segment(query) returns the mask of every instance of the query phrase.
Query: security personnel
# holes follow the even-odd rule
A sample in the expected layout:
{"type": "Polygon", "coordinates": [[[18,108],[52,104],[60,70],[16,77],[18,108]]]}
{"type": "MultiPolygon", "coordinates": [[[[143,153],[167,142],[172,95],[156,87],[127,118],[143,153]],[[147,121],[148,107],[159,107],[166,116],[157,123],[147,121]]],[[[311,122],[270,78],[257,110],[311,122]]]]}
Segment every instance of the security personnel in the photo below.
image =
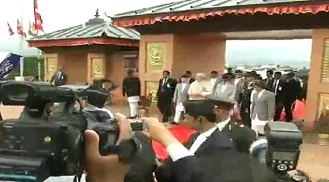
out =
{"type": "MultiPolygon", "coordinates": [[[[201,100],[199,101],[186,101],[184,104],[186,112],[185,124],[197,131],[197,134],[190,137],[190,144],[185,146],[188,151],[187,154],[192,155],[195,161],[201,166],[206,165],[203,161],[209,158],[216,158],[218,154],[228,155],[233,154],[235,158],[236,151],[232,140],[219,130],[216,123],[216,115],[212,110],[213,104],[209,101],[201,100]]],[[[184,151],[176,150],[173,152],[169,152],[171,158],[163,163],[163,165],[158,168],[155,173],[158,182],[166,182],[170,181],[177,182],[185,181],[202,182],[206,181],[210,182],[215,181],[221,181],[219,180],[204,180],[205,176],[201,175],[203,172],[199,171],[198,166],[193,170],[187,166],[190,162],[188,157],[182,161],[180,157],[184,151]],[[177,169],[174,175],[170,172],[173,168],[177,169]],[[186,173],[190,175],[182,176],[175,174],[186,173]]],[[[228,178],[232,176],[225,176],[230,173],[224,173],[225,168],[218,167],[220,172],[217,171],[217,177],[224,178],[228,178]]],[[[234,175],[234,179],[238,178],[242,180],[235,180],[240,182],[240,181],[245,179],[245,176],[234,175]]],[[[206,175],[209,177],[213,177],[213,175],[206,175]]]]}
{"type": "MultiPolygon", "coordinates": [[[[233,140],[228,137],[224,132],[220,131],[216,122],[217,118],[214,111],[213,113],[214,105],[212,100],[204,100],[202,101],[188,101],[184,104],[186,112],[185,124],[198,131],[198,133],[190,138],[190,145],[185,147],[177,141],[170,144],[166,142],[165,146],[169,154],[170,159],[164,162],[155,172],[156,176],[158,182],[268,182],[272,177],[265,165],[260,165],[253,162],[249,154],[236,151],[233,140]],[[253,173],[257,170],[257,174],[253,173]]],[[[171,137],[167,136],[168,141],[172,141],[171,137]]],[[[164,135],[169,134],[166,131],[164,135]]]]}
{"type": "Polygon", "coordinates": [[[241,89],[240,90],[238,94],[238,104],[240,112],[240,115],[242,119],[244,124],[250,128],[251,128],[250,109],[251,99],[251,95],[254,88],[253,85],[255,79],[255,75],[251,72],[247,72],[244,76],[244,82],[241,89]]]}
{"type": "Polygon", "coordinates": [[[230,112],[233,108],[235,103],[233,101],[227,100],[220,98],[216,98],[212,96],[207,97],[213,104],[213,111],[216,113],[217,125],[219,129],[220,130],[225,133],[228,137],[232,139],[237,151],[247,153],[249,153],[249,149],[252,143],[257,139],[256,134],[255,132],[248,127],[247,127],[242,124],[235,123],[231,121],[230,116],[230,112]]]}

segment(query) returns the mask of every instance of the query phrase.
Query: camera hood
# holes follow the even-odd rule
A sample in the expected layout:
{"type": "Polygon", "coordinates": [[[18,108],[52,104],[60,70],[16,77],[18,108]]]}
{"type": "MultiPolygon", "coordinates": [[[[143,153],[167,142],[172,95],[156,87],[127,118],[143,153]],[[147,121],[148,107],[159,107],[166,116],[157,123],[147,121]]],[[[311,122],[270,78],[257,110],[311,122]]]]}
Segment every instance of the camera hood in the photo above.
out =
{"type": "Polygon", "coordinates": [[[89,103],[97,107],[102,108],[106,102],[108,97],[108,93],[104,90],[96,89],[92,87],[88,86],[70,85],[66,85],[59,87],[54,86],[46,82],[31,82],[9,81],[0,82],[0,98],[3,105],[18,105],[31,107],[35,107],[41,105],[45,103],[51,103],[74,102],[78,98],[83,97],[87,97],[89,103]]]}

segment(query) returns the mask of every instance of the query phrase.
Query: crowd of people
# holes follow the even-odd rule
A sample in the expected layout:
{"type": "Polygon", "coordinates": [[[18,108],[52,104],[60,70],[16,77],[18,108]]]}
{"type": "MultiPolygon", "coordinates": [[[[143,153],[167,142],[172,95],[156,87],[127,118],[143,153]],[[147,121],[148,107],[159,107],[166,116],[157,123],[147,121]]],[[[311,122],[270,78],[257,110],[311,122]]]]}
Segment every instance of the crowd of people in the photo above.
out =
{"type": "MultiPolygon", "coordinates": [[[[264,135],[264,127],[267,122],[278,121],[283,110],[286,114],[286,122],[292,122],[292,108],[295,100],[305,98],[301,81],[292,72],[286,75],[271,70],[267,70],[267,77],[263,79],[255,72],[246,72],[229,69],[224,74],[213,70],[208,76],[204,73],[196,73],[194,78],[189,70],[177,80],[171,77],[169,71],[163,71],[163,75],[159,82],[157,93],[157,106],[162,116],[162,122],[152,121],[157,124],[149,126],[149,137],[165,146],[170,158],[162,162],[157,160],[154,168],[147,168],[152,162],[155,155],[152,149],[145,153],[139,161],[133,164],[131,169],[125,176],[125,181],[153,181],[154,175],[158,182],[202,182],[251,181],[276,181],[275,175],[266,166],[254,165],[249,156],[251,145],[260,135],[264,135]],[[168,131],[163,123],[169,122],[175,125],[183,124],[198,132],[191,136],[187,143],[181,144],[168,131]],[[151,128],[154,126],[167,134],[161,134],[161,138],[176,142],[163,141],[154,136],[151,128]],[[254,174],[255,170],[262,173],[254,174]]],[[[139,101],[140,91],[140,80],[135,76],[132,71],[128,71],[128,75],[124,80],[122,86],[122,94],[128,97],[130,108],[130,118],[136,118],[138,114],[137,106],[139,101]]],[[[141,119],[150,125],[149,118],[141,119]]]]}
{"type": "MultiPolygon", "coordinates": [[[[88,180],[96,181],[157,182],[276,182],[277,178],[269,167],[254,160],[250,157],[250,147],[260,135],[264,135],[264,127],[267,122],[279,121],[283,109],[286,115],[285,121],[289,122],[293,121],[292,112],[293,103],[298,99],[305,99],[306,93],[303,89],[305,84],[295,77],[293,72],[286,75],[271,70],[267,70],[267,77],[263,79],[255,72],[245,72],[229,68],[224,74],[213,70],[209,75],[202,73],[196,73],[194,77],[191,71],[187,71],[178,80],[171,77],[170,72],[165,70],[159,82],[157,93],[157,106],[162,116],[162,122],[155,118],[139,118],[145,123],[147,131],[133,133],[142,141],[143,149],[131,164],[123,164],[117,156],[101,156],[98,151],[98,137],[93,131],[87,131],[86,159],[88,180]],[[197,132],[185,143],[179,142],[165,125],[169,122],[175,125],[183,124],[197,132]],[[152,147],[152,141],[158,142],[164,146],[169,155],[168,159],[159,159],[152,147]]],[[[128,119],[139,117],[138,109],[141,97],[141,81],[133,70],[128,70],[127,74],[122,83],[122,95],[127,97],[130,109],[129,118],[122,115],[117,116],[121,130],[118,143],[122,140],[129,139],[132,134],[128,119]]],[[[65,84],[67,77],[60,68],[51,81],[57,86],[65,84]]]]}
{"type": "Polygon", "coordinates": [[[226,73],[219,73],[216,71],[212,71],[209,76],[203,73],[197,73],[194,78],[189,70],[178,80],[171,78],[169,71],[164,71],[163,76],[160,80],[157,94],[158,100],[158,107],[163,117],[162,121],[167,123],[169,117],[172,113],[174,104],[175,116],[172,124],[178,124],[181,120],[185,109],[182,104],[188,100],[203,100],[210,96],[226,100],[234,103],[234,111],[231,116],[235,116],[235,119],[254,130],[260,134],[264,134],[263,129],[265,124],[270,121],[279,121],[283,110],[285,113],[285,120],[290,123],[293,119],[293,105],[297,99],[305,99],[306,95],[306,89],[298,78],[296,78],[293,71],[283,76],[281,72],[275,72],[272,70],[267,70],[267,77],[263,79],[255,72],[244,72],[240,70],[233,71],[229,68],[226,73]]]}

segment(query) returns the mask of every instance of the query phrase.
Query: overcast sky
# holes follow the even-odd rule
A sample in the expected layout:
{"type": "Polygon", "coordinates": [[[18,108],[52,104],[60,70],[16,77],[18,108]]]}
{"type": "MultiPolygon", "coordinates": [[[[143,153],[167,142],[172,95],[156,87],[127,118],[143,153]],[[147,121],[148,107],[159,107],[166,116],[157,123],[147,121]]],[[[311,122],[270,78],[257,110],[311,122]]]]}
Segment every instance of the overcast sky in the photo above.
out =
{"type": "MultiPolygon", "coordinates": [[[[44,21],[44,28],[46,32],[49,32],[79,24],[83,24],[94,15],[97,8],[99,8],[100,14],[104,17],[105,11],[108,15],[112,15],[123,12],[156,5],[180,0],[38,0],[39,9],[44,21]]],[[[255,57],[266,57],[272,59],[277,59],[283,56],[286,57],[291,57],[299,59],[308,60],[310,55],[311,44],[311,40],[299,40],[295,41],[240,41],[228,42],[227,47],[228,57],[235,57],[237,53],[243,55],[249,52],[248,56],[255,57]]],[[[33,21],[33,0],[0,0],[0,43],[4,44],[11,41],[15,38],[9,36],[8,29],[6,22],[10,23],[14,31],[16,32],[16,21],[21,18],[21,12],[23,12],[24,29],[28,29],[28,23],[33,21]]]]}

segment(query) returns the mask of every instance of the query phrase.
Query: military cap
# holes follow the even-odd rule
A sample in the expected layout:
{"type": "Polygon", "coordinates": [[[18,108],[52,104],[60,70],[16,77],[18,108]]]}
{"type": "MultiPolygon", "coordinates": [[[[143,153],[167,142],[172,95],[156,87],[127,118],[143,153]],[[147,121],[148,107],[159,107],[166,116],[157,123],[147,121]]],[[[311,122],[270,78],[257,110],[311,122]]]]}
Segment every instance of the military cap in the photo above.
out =
{"type": "Polygon", "coordinates": [[[214,95],[209,95],[208,97],[207,95],[207,100],[212,103],[213,110],[214,109],[220,109],[229,111],[234,107],[235,103],[234,101],[229,99],[218,97],[212,96],[214,95]]]}
{"type": "Polygon", "coordinates": [[[255,74],[252,72],[246,72],[244,76],[247,77],[255,77],[255,74]]]}
{"type": "Polygon", "coordinates": [[[208,100],[194,100],[190,101],[187,101],[182,104],[184,105],[186,114],[196,117],[201,116],[205,117],[208,121],[212,122],[216,122],[216,117],[214,112],[213,111],[213,103],[208,100]]]}

